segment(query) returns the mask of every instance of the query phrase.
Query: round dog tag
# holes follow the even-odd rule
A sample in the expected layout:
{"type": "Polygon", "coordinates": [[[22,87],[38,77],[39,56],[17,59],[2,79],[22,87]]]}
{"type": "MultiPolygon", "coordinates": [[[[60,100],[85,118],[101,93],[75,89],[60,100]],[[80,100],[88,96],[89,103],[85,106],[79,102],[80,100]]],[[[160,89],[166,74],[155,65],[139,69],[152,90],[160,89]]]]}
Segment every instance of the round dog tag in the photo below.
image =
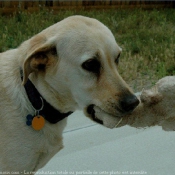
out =
{"type": "Polygon", "coordinates": [[[32,126],[34,130],[40,130],[44,127],[45,123],[45,121],[44,117],[43,117],[40,115],[36,116],[35,116],[32,121],[32,126]]]}

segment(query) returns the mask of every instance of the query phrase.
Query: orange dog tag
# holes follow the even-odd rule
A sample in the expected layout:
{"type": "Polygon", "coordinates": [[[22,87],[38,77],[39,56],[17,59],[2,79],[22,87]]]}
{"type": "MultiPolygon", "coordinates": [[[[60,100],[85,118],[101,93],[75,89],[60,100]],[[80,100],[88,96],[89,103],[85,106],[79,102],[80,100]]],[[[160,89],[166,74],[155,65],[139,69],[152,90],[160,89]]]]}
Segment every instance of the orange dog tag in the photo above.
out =
{"type": "Polygon", "coordinates": [[[45,121],[44,117],[43,117],[40,115],[36,116],[35,116],[32,121],[32,126],[34,130],[40,130],[44,127],[45,123],[45,121]]]}

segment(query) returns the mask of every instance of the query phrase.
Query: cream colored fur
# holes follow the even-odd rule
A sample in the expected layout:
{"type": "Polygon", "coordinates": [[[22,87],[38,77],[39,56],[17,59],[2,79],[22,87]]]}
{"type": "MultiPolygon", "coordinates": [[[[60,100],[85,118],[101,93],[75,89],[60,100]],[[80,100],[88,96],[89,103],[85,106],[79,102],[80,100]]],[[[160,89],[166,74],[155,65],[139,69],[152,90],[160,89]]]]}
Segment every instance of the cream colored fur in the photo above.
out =
{"type": "Polygon", "coordinates": [[[153,126],[157,125],[162,127],[163,130],[168,131],[175,131],[175,76],[168,76],[161,79],[157,82],[155,86],[148,90],[143,90],[140,95],[138,95],[139,100],[140,98],[140,103],[133,112],[129,115],[127,115],[122,118],[118,118],[111,116],[107,116],[112,119],[106,121],[106,116],[102,115],[101,114],[100,110],[98,110],[97,117],[105,121],[107,126],[111,128],[115,127],[119,127],[127,125],[137,128],[144,128],[153,126]]]}
{"type": "MultiPolygon", "coordinates": [[[[17,172],[24,174],[24,170],[34,172],[45,165],[57,152],[63,148],[62,137],[63,130],[66,125],[66,118],[56,124],[51,124],[47,122],[42,130],[38,131],[33,130],[32,127],[26,125],[26,115],[30,114],[34,114],[34,110],[27,96],[23,85],[29,77],[38,90],[42,95],[50,104],[61,112],[75,111],[77,109],[85,109],[88,105],[93,104],[97,107],[103,110],[103,114],[108,113],[115,116],[123,116],[116,109],[120,98],[126,94],[133,94],[127,85],[117,72],[117,67],[115,60],[121,52],[121,48],[117,45],[114,37],[109,29],[97,20],[80,16],[73,16],[53,25],[21,44],[18,48],[7,51],[0,54],[0,171],[17,172]],[[102,67],[100,78],[82,68],[82,63],[89,59],[93,58],[97,55],[102,67]],[[21,67],[24,72],[24,79],[22,84],[20,72],[21,67]],[[45,65],[44,70],[40,70],[39,65],[45,65]]],[[[111,119],[107,117],[106,121],[111,119]]]]}

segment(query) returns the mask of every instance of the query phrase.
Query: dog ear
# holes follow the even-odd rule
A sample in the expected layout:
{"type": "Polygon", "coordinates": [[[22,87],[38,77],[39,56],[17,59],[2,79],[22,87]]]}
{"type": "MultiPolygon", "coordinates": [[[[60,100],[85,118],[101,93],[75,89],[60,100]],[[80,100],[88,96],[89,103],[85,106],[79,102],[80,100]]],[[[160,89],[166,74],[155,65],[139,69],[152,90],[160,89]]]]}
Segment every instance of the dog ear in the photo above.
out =
{"type": "Polygon", "coordinates": [[[23,67],[23,85],[27,82],[28,76],[29,78],[30,73],[35,72],[45,72],[47,68],[51,66],[52,65],[54,65],[57,60],[57,54],[56,47],[52,41],[46,41],[46,39],[41,38],[37,39],[35,36],[30,42],[30,48],[28,48],[25,60],[23,67]]]}

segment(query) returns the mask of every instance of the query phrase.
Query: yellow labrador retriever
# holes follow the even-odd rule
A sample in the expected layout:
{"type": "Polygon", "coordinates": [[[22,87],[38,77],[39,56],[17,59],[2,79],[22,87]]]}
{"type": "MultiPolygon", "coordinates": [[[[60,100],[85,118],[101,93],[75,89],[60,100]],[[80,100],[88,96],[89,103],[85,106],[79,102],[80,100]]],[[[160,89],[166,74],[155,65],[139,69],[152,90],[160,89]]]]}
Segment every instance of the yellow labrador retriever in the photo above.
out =
{"type": "Polygon", "coordinates": [[[30,39],[22,43],[18,48],[7,51],[0,54],[0,171],[5,172],[25,174],[24,170],[32,174],[45,165],[59,150],[63,148],[62,139],[62,133],[65,126],[67,116],[77,109],[84,110],[86,115],[93,120],[110,128],[114,126],[109,117],[104,120],[100,120],[95,114],[97,110],[101,109],[101,114],[108,114],[118,119],[130,112],[138,105],[139,101],[131,91],[128,86],[118,73],[117,70],[121,49],[117,44],[113,35],[107,27],[95,19],[81,16],[72,16],[57,23],[44,30],[30,39]]]}

